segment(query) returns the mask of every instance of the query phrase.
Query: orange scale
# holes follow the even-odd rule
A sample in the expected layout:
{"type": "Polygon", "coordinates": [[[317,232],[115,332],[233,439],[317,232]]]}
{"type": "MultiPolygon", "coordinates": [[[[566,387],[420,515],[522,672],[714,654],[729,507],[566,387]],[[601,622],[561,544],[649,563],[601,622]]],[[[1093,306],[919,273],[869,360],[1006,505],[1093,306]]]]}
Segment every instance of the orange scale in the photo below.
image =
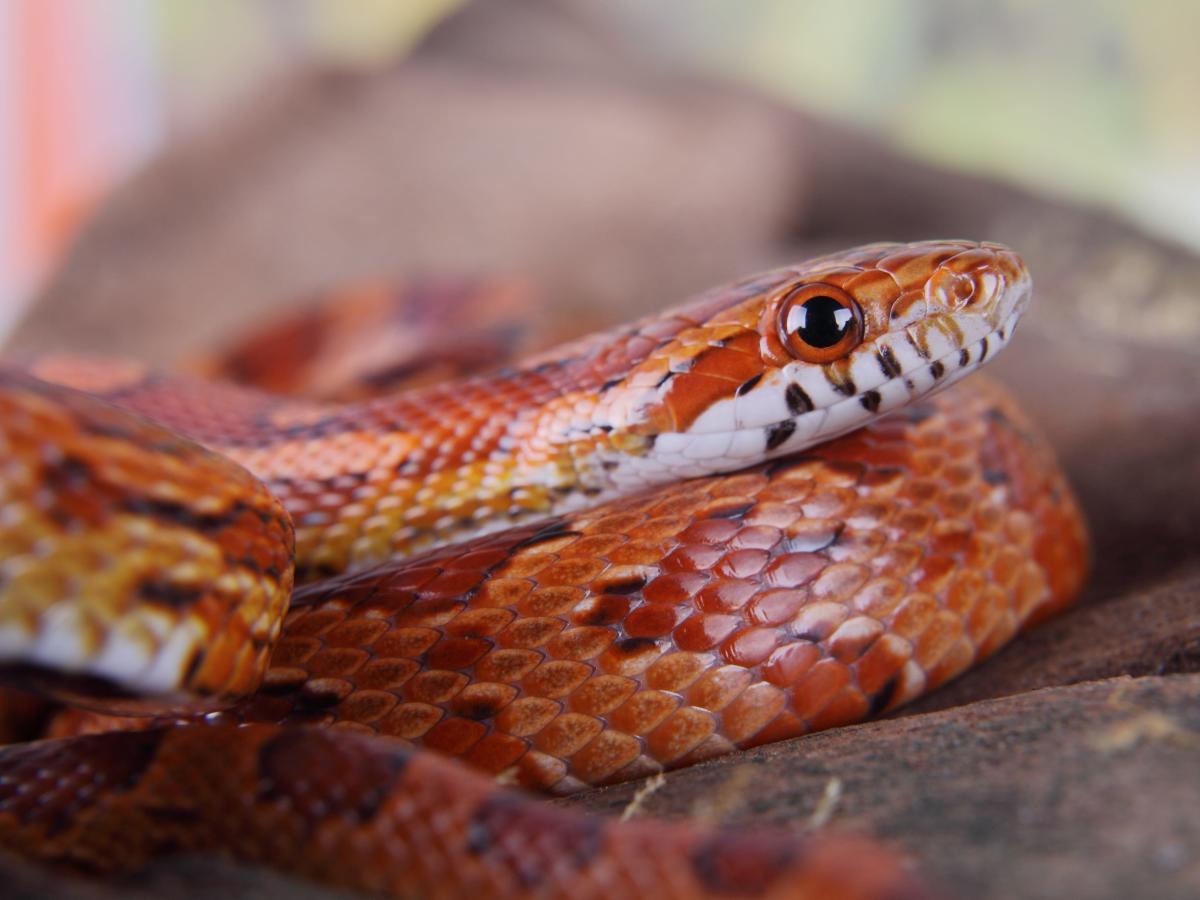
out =
{"type": "Polygon", "coordinates": [[[472,599],[475,606],[497,607],[514,605],[533,589],[533,581],[523,578],[494,577],[484,581],[474,595],[472,599]]]}
{"type": "Polygon", "coordinates": [[[1049,599],[1050,595],[1049,588],[1043,570],[1033,562],[1029,560],[1019,573],[1014,587],[1015,599],[1015,608],[1018,616],[1023,619],[1027,618],[1045,601],[1049,599]]]}
{"type": "Polygon", "coordinates": [[[535,617],[518,619],[501,632],[497,639],[499,644],[506,648],[533,649],[545,645],[567,626],[561,619],[548,617],[535,617]]]}
{"type": "Polygon", "coordinates": [[[810,727],[815,731],[838,727],[862,721],[868,715],[870,708],[869,700],[862,692],[848,685],[827,703],[822,710],[810,719],[810,727]]]}
{"type": "Polygon", "coordinates": [[[278,641],[272,653],[271,660],[271,666],[281,668],[302,665],[322,648],[322,642],[314,637],[302,637],[293,635],[289,633],[278,641]]]}
{"type": "Polygon", "coordinates": [[[728,546],[733,549],[756,549],[766,551],[775,547],[783,537],[780,529],[763,525],[742,526],[730,540],[728,546]]]}
{"type": "Polygon", "coordinates": [[[442,670],[424,670],[413,676],[403,687],[403,694],[406,700],[434,704],[446,702],[455,696],[469,681],[468,677],[462,673],[442,670]]]}
{"type": "Polygon", "coordinates": [[[475,674],[477,678],[487,681],[507,683],[518,681],[540,664],[544,657],[539,651],[514,649],[495,649],[475,664],[475,674]]]}
{"type": "Polygon", "coordinates": [[[844,689],[851,679],[851,670],[844,664],[832,659],[827,658],[819,661],[805,674],[794,683],[791,689],[791,708],[796,715],[812,724],[817,715],[844,689]]]}
{"type": "Polygon", "coordinates": [[[969,617],[976,608],[982,596],[986,583],[982,575],[974,570],[962,569],[955,573],[951,580],[945,595],[945,608],[965,618],[969,617]]]}
{"type": "Polygon", "coordinates": [[[809,733],[810,729],[807,723],[785,707],[780,710],[776,716],[752,737],[742,742],[742,746],[747,748],[769,744],[802,736],[809,733]]]}
{"type": "Polygon", "coordinates": [[[368,655],[366,651],[356,648],[331,648],[320,651],[309,659],[306,666],[311,676],[319,677],[345,677],[353,674],[359,670],[368,659],[368,655]]]}
{"type": "Polygon", "coordinates": [[[392,690],[400,688],[420,670],[420,664],[412,659],[390,659],[375,659],[368,662],[356,675],[355,682],[358,687],[385,690],[392,690]]]}
{"type": "Polygon", "coordinates": [[[976,658],[976,651],[971,642],[964,636],[960,636],[947,647],[935,665],[926,669],[928,678],[928,684],[931,689],[955,677],[960,674],[973,663],[976,658]]]}
{"type": "Polygon", "coordinates": [[[828,653],[838,660],[849,663],[859,658],[863,653],[883,632],[883,625],[878,621],[868,616],[856,616],[845,620],[828,638],[826,642],[828,653]]]}
{"type": "Polygon", "coordinates": [[[435,669],[467,669],[484,656],[492,647],[491,641],[485,639],[445,637],[433,646],[426,655],[425,661],[427,665],[435,669]]]}
{"type": "Polygon", "coordinates": [[[962,622],[955,614],[945,611],[938,611],[928,626],[914,641],[914,657],[918,664],[932,677],[933,670],[954,643],[960,640],[962,633],[962,622]]]}
{"type": "Polygon", "coordinates": [[[373,654],[377,657],[396,657],[415,658],[420,656],[440,638],[440,632],[434,628],[414,627],[396,627],[391,629],[375,641],[372,647],[373,654]]]}
{"type": "MultiPolygon", "coordinates": [[[[789,504],[784,502],[765,502],[760,498],[754,507],[748,511],[743,521],[751,525],[771,527],[786,529],[793,526],[798,520],[798,511],[789,504]]],[[[800,522],[806,521],[800,518],[800,522]]]]}
{"type": "Polygon", "coordinates": [[[497,609],[467,609],[446,626],[445,630],[448,635],[465,638],[493,636],[513,621],[515,613],[509,610],[497,609]]]}
{"type": "Polygon", "coordinates": [[[626,637],[613,643],[596,661],[597,666],[606,673],[630,677],[641,674],[656,660],[661,656],[662,650],[657,640],[647,637],[626,637]]]}
{"type": "Polygon", "coordinates": [[[1024,556],[1019,549],[1010,545],[1005,545],[999,549],[990,569],[990,574],[992,582],[1002,587],[1011,587],[1015,582],[1025,562],[1024,556]]]}
{"type": "Polygon", "coordinates": [[[675,652],[662,655],[646,670],[645,681],[648,688],[681,692],[697,680],[712,661],[706,655],[684,652],[675,652]]]}
{"type": "Polygon", "coordinates": [[[809,589],[813,598],[820,601],[834,601],[843,602],[848,601],[868,580],[870,573],[864,566],[851,563],[838,563],[826,566],[818,577],[810,584],[809,589]]]}
{"type": "Polygon", "coordinates": [[[746,689],[753,681],[753,675],[742,667],[725,665],[704,673],[691,687],[686,694],[689,705],[716,712],[721,710],[746,689]]]}
{"type": "Polygon", "coordinates": [[[576,606],[586,595],[584,588],[569,586],[556,586],[552,587],[539,587],[517,604],[517,608],[522,616],[537,617],[557,616],[565,614],[576,606]]]}
{"type": "Polygon", "coordinates": [[[615,731],[605,731],[572,756],[570,763],[570,771],[586,784],[595,784],[635,761],[642,752],[641,743],[637,738],[615,731]]]}
{"type": "Polygon", "coordinates": [[[642,596],[648,603],[680,603],[689,599],[704,587],[709,581],[709,576],[704,573],[693,573],[682,572],[660,575],[648,583],[642,590],[642,596]]]}
{"type": "Polygon", "coordinates": [[[533,745],[541,752],[565,759],[582,749],[604,730],[604,723],[597,718],[577,713],[568,712],[559,715],[534,736],[533,745]]]}
{"type": "Polygon", "coordinates": [[[721,579],[709,583],[696,595],[695,609],[707,613],[719,613],[736,611],[745,605],[760,590],[760,586],[751,581],[731,579],[721,579]]]}
{"type": "Polygon", "coordinates": [[[727,639],[720,647],[720,655],[727,663],[748,667],[757,665],[767,658],[777,647],[781,638],[777,629],[761,627],[741,630],[727,639]]]}
{"type": "Polygon", "coordinates": [[[546,646],[547,652],[554,657],[571,660],[584,660],[591,659],[604,652],[617,636],[614,629],[603,626],[581,626],[568,629],[551,640],[546,646]]]}
{"type": "Polygon", "coordinates": [[[710,486],[709,491],[714,498],[739,497],[747,501],[755,497],[769,482],[767,476],[761,473],[755,472],[736,475],[725,476],[710,486]]]}
{"type": "Polygon", "coordinates": [[[517,689],[511,685],[488,682],[476,682],[466,686],[451,702],[451,709],[457,715],[473,720],[480,721],[492,719],[517,696],[517,689]]]}
{"type": "Polygon", "coordinates": [[[449,597],[427,598],[414,603],[402,612],[397,613],[393,618],[394,624],[405,626],[426,626],[435,627],[444,625],[453,619],[466,605],[465,601],[449,597]]]}
{"type": "Polygon", "coordinates": [[[806,592],[789,589],[780,589],[759,593],[746,608],[746,619],[752,624],[762,626],[775,626],[791,621],[808,598],[806,592]]]}
{"type": "Polygon", "coordinates": [[[632,637],[659,637],[667,635],[675,628],[679,614],[678,610],[674,607],[662,604],[648,604],[628,614],[623,625],[626,634],[632,637]]]}
{"type": "Polygon", "coordinates": [[[927,555],[914,573],[915,579],[915,586],[921,590],[935,595],[944,592],[958,567],[953,557],[940,555],[927,555]]]}
{"type": "Polygon", "coordinates": [[[397,697],[390,692],[375,690],[357,690],[344,700],[338,707],[338,713],[343,719],[361,723],[375,722],[393,710],[399,702],[397,697]]]}
{"type": "Polygon", "coordinates": [[[726,738],[738,744],[749,741],[776,718],[783,710],[788,700],[785,692],[771,684],[762,682],[751,685],[734,699],[721,712],[721,731],[726,738]]]}
{"type": "Polygon", "coordinates": [[[884,547],[873,556],[870,561],[871,570],[878,575],[889,575],[901,578],[908,576],[922,560],[924,551],[919,544],[908,542],[897,542],[884,547]]]}
{"type": "Polygon", "coordinates": [[[755,503],[754,499],[745,497],[729,496],[730,497],[713,498],[701,512],[705,519],[710,521],[723,520],[739,520],[755,503]]]}
{"type": "Polygon", "coordinates": [[[528,742],[517,737],[497,732],[487,735],[470,749],[463,758],[466,763],[474,768],[497,776],[514,766],[528,750],[529,746],[528,742]]]}
{"type": "Polygon", "coordinates": [[[791,686],[811,669],[821,658],[821,653],[815,644],[807,641],[796,641],[776,648],[762,666],[761,670],[764,678],[771,683],[784,688],[791,686]]]}
{"type": "Polygon", "coordinates": [[[844,522],[838,519],[810,519],[798,518],[783,529],[787,542],[787,549],[792,552],[815,552],[824,550],[839,541],[845,530],[844,522]]]}
{"type": "Polygon", "coordinates": [[[680,624],[676,629],[673,636],[676,645],[680,650],[695,652],[710,650],[727,638],[743,624],[739,616],[695,613],[680,624]]]}
{"type": "Polygon", "coordinates": [[[496,549],[484,549],[449,558],[451,567],[456,570],[471,572],[482,572],[490,570],[502,563],[509,557],[510,553],[505,547],[496,549]]]}
{"type": "Polygon", "coordinates": [[[388,577],[386,587],[390,590],[417,590],[441,574],[441,569],[434,567],[409,567],[400,570],[388,577]]]}
{"type": "Polygon", "coordinates": [[[867,649],[854,665],[858,683],[863,692],[873,697],[881,693],[888,683],[899,676],[902,670],[912,656],[913,648],[910,642],[894,634],[884,634],[867,649]]]}
{"type": "Polygon", "coordinates": [[[322,608],[307,610],[294,618],[289,618],[288,627],[288,638],[301,637],[312,637],[319,636],[345,621],[346,613],[343,609],[322,608]]]}
{"type": "Polygon", "coordinates": [[[608,552],[607,557],[613,565],[631,565],[656,566],[670,550],[674,548],[674,543],[638,540],[626,543],[608,552]]]}
{"type": "Polygon", "coordinates": [[[735,522],[725,519],[705,519],[694,522],[678,534],[678,539],[685,543],[716,544],[725,545],[739,532],[739,525],[735,522]]]}
{"type": "Polygon", "coordinates": [[[421,738],[443,718],[444,712],[438,706],[417,702],[406,702],[399,705],[377,722],[377,729],[380,734],[414,740],[421,738]]]}
{"type": "Polygon", "coordinates": [[[677,709],[682,701],[676,694],[652,690],[643,690],[636,693],[625,703],[610,715],[609,724],[623,732],[633,735],[644,735],[651,731],[677,709]]]}
{"type": "Polygon", "coordinates": [[[565,559],[578,557],[597,558],[603,558],[616,549],[629,544],[631,540],[624,534],[601,533],[603,534],[591,534],[581,537],[568,547],[560,551],[560,556],[565,559]]]}
{"type": "Polygon", "coordinates": [[[534,549],[540,552],[516,552],[503,567],[504,575],[508,578],[528,578],[537,574],[557,560],[557,556],[551,553],[541,552],[542,548],[540,544],[534,549]]]}
{"type": "Polygon", "coordinates": [[[325,635],[325,642],[328,647],[361,647],[368,646],[389,629],[389,623],[377,619],[355,618],[346,621],[336,626],[325,635]]]}
{"type": "Polygon", "coordinates": [[[645,737],[646,749],[654,758],[665,764],[676,760],[698,747],[717,730],[717,718],[709,711],[692,707],[686,707],[678,710],[645,737]]]}
{"type": "Polygon", "coordinates": [[[638,688],[638,683],[634,679],[615,675],[598,675],[589,679],[570,695],[568,703],[571,710],[593,716],[603,716],[615,709],[627,700],[638,688]]]}
{"type": "Polygon", "coordinates": [[[560,659],[552,659],[544,662],[526,676],[521,683],[526,693],[535,696],[556,699],[567,696],[592,675],[593,669],[589,664],[572,660],[560,659]]]}
{"type": "Polygon", "coordinates": [[[608,565],[605,560],[589,558],[573,558],[560,560],[545,567],[538,572],[536,581],[541,586],[580,586],[597,577],[608,565]]]}
{"type": "Polygon", "coordinates": [[[634,529],[645,521],[645,516],[641,513],[617,513],[592,522],[591,530],[604,533],[629,535],[634,529]]]}
{"type": "Polygon", "coordinates": [[[685,544],[678,547],[662,561],[662,567],[665,572],[675,573],[705,571],[711,570],[723,556],[723,548],[697,544],[685,544]]]}
{"type": "Polygon", "coordinates": [[[496,727],[506,733],[520,737],[530,736],[542,730],[562,712],[560,703],[547,698],[528,696],[516,699],[502,710],[496,718],[496,727]]]}
{"type": "Polygon", "coordinates": [[[634,601],[628,596],[609,594],[591,595],[574,606],[569,614],[572,624],[586,626],[597,626],[614,625],[624,621],[629,615],[634,601]]]}
{"type": "Polygon", "coordinates": [[[822,573],[829,564],[829,560],[820,554],[808,552],[793,552],[779,555],[767,566],[762,579],[763,583],[773,587],[796,588],[808,583],[822,573]]]}
{"type": "Polygon", "coordinates": [[[480,722],[459,718],[448,718],[438,723],[425,734],[423,742],[428,748],[450,755],[462,755],[483,739],[488,730],[487,726],[480,722]]]}
{"type": "Polygon", "coordinates": [[[732,550],[724,555],[714,569],[715,573],[721,576],[733,578],[750,578],[762,571],[770,560],[770,555],[767,551],[759,549],[732,550]]]}

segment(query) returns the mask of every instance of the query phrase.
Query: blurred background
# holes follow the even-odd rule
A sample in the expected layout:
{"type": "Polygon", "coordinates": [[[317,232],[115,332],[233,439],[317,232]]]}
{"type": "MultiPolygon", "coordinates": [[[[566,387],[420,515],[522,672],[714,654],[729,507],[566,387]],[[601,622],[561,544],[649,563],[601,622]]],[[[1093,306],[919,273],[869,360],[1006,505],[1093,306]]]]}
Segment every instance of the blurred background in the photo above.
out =
{"type": "MultiPolygon", "coordinates": [[[[867,129],[921,158],[958,169],[1003,176],[1039,191],[1109,207],[1164,235],[1200,248],[1200,57],[1193,45],[1200,28],[1200,5],[1161,0],[1133,3],[1120,0],[852,0],[834,5],[816,0],[659,0],[562,0],[557,7],[600,20],[650,55],[718,73],[820,115],[867,129]]],[[[288,72],[313,64],[366,69],[390,65],[463,4],[452,0],[207,0],[202,5],[146,0],[5,0],[0,9],[0,331],[9,328],[100,200],[165,147],[190,140],[288,72]]]]}

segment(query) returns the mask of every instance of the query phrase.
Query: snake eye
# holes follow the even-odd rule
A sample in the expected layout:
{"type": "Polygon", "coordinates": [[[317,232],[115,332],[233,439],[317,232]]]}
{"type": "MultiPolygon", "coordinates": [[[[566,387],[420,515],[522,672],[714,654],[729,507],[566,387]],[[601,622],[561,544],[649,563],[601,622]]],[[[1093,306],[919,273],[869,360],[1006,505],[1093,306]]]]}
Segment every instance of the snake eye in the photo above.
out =
{"type": "Polygon", "coordinates": [[[863,334],[862,313],[857,303],[843,290],[827,283],[808,283],[794,289],[782,300],[778,321],[781,341],[791,354],[803,361],[813,363],[827,363],[846,355],[861,343],[863,334]]]}

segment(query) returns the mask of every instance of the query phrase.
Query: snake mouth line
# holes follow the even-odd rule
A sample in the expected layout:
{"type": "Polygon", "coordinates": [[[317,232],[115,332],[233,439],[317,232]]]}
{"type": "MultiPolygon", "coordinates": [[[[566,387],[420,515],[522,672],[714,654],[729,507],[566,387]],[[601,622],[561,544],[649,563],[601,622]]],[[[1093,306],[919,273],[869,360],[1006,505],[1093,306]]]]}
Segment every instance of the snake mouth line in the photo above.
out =
{"type": "Polygon", "coordinates": [[[830,405],[766,424],[731,430],[697,433],[665,433],[657,435],[652,452],[660,465],[667,464],[675,472],[689,477],[708,473],[733,471],[760,459],[777,458],[846,434],[915,400],[927,397],[959,380],[977,368],[1008,343],[1021,313],[1013,311],[1001,325],[977,340],[887,379],[868,390],[863,390],[830,405]]]}

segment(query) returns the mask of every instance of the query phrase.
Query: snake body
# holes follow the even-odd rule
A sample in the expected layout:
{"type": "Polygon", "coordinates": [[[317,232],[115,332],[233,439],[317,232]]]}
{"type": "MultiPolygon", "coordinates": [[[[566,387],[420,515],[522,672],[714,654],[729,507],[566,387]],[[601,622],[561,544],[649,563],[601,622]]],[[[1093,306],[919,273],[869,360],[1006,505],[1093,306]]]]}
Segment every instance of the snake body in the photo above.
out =
{"type": "Polygon", "coordinates": [[[194,703],[225,707],[197,726],[159,719],[64,718],[57,733],[127,729],[12,749],[0,756],[0,841],[30,854],[92,868],[138,864],[167,847],[214,846],[361,887],[448,897],[468,892],[603,895],[619,876],[629,893],[778,895],[869,896],[906,880],[886,853],[857,869],[837,839],[766,837],[717,845],[711,833],[680,825],[654,834],[530,808],[442,762],[378,743],[380,734],[457,755],[473,767],[558,793],[632,777],[879,714],[946,680],[1073,599],[1086,567],[1086,535],[1069,490],[1046,447],[1002,390],[980,379],[933,397],[932,392],[972,370],[1007,342],[1030,293],[1021,260],[997,244],[874,245],[742,281],[677,309],[480,378],[340,408],[151,375],[137,367],[46,359],[31,369],[40,378],[85,389],[197,440],[216,454],[74,390],[13,374],[0,383],[6,451],[0,612],[0,655],[10,668],[78,698],[101,682],[110,696],[91,705],[128,713],[148,690],[169,714],[194,703]],[[281,625],[292,577],[287,515],[295,525],[299,588],[281,625]],[[128,860],[104,855],[117,831],[137,837],[128,860]],[[212,834],[222,816],[237,823],[238,846],[212,834]],[[46,792],[42,805],[27,801],[31,772],[46,792]],[[69,595],[102,598],[92,607],[58,605],[69,595]],[[353,773],[339,787],[328,767],[353,773]],[[84,783],[88,800],[67,796],[84,783]]]}

